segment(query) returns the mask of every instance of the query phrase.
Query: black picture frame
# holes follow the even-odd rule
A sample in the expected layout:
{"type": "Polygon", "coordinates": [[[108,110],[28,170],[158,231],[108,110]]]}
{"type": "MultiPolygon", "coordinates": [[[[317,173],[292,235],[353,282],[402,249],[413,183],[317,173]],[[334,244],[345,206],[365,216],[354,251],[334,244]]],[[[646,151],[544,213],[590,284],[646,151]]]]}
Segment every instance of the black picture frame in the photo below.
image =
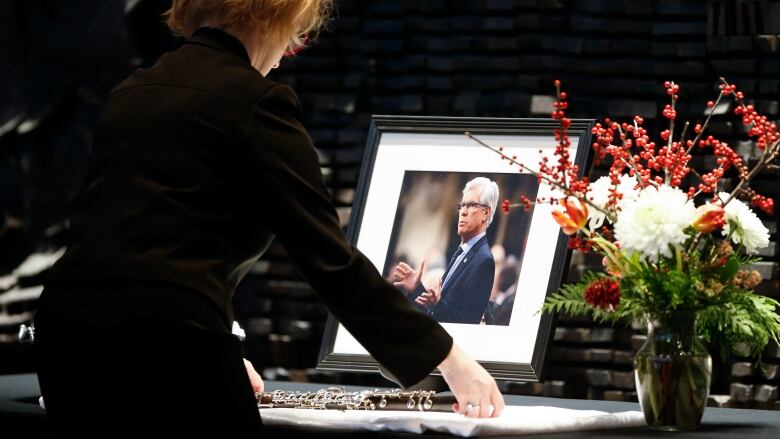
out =
{"type": "MultiPolygon", "coordinates": [[[[361,230],[365,229],[366,205],[377,169],[385,169],[377,164],[377,155],[381,148],[392,153],[393,146],[383,145],[383,139],[389,136],[432,139],[435,144],[441,138],[463,143],[460,139],[465,139],[466,144],[475,148],[474,152],[463,150],[467,154],[492,154],[490,160],[501,161],[498,155],[465,136],[466,131],[479,138],[488,140],[493,137],[510,140],[516,138],[518,142],[531,142],[535,139],[546,139],[547,152],[554,143],[553,130],[558,128],[558,123],[550,119],[524,118],[478,118],[376,115],[372,119],[347,232],[349,239],[362,251],[359,244],[361,230]]],[[[555,315],[537,313],[538,323],[530,359],[519,361],[498,361],[483,357],[490,356],[472,352],[453,334],[456,341],[496,379],[531,382],[542,380],[545,376],[545,361],[554,335],[555,315]]],[[[331,314],[328,318],[319,355],[317,368],[323,370],[355,372],[380,372],[379,364],[368,354],[342,351],[337,349],[337,337],[351,337],[331,314]]],[[[549,272],[535,275],[546,277],[546,288],[543,295],[536,299],[539,308],[546,297],[560,288],[569,265],[572,250],[568,249],[566,236],[556,226],[557,234],[543,245],[555,246],[549,272]]],[[[589,169],[591,133],[595,120],[572,119],[568,132],[572,145],[574,162],[579,166],[581,176],[589,169]]],[[[416,154],[406,160],[413,166],[416,154]]],[[[536,167],[537,161],[528,161],[527,165],[536,167]]],[[[461,332],[470,330],[453,326],[461,332]]],[[[432,375],[441,375],[437,369],[432,375]]],[[[432,151],[439,146],[431,145],[432,151]]],[[[512,348],[501,345],[501,349],[512,348]]]]}

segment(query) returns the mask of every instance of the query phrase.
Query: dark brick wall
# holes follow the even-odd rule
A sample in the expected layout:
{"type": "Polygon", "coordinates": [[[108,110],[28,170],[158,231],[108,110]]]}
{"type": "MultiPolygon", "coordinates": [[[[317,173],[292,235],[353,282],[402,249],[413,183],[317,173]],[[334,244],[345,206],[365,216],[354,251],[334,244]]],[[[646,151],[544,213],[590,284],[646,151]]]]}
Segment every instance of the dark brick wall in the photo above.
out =
{"type": "MultiPolygon", "coordinates": [[[[766,24],[760,30],[767,35],[752,35],[750,25],[737,26],[732,1],[526,0],[337,0],[337,16],[315,44],[271,74],[274,79],[291,84],[299,92],[307,125],[319,151],[323,170],[344,225],[349,218],[371,114],[468,116],[546,117],[549,111],[537,98],[553,95],[552,79],[561,79],[570,96],[570,116],[588,118],[643,116],[654,138],[663,128],[659,113],[667,102],[662,83],[672,79],[682,87],[678,119],[701,121],[705,102],[715,98],[719,75],[738,85],[761,111],[777,119],[780,96],[780,62],[778,38],[779,1],[754,2],[766,24]]],[[[273,246],[239,288],[236,298],[237,315],[248,332],[247,355],[272,378],[315,379],[372,384],[371,377],[317,374],[307,368],[314,366],[327,312],[278,246],[273,246]]],[[[502,383],[506,391],[556,396],[625,399],[634,397],[630,363],[641,339],[637,328],[601,327],[586,319],[561,316],[551,356],[549,380],[539,384],[502,383]]],[[[112,55],[113,72],[100,78],[100,84],[135,65],[145,65],[176,44],[161,26],[157,15],[165,8],[165,0],[145,0],[125,17],[126,34],[113,25],[122,47],[112,55]]],[[[716,360],[713,393],[734,393],[731,404],[754,405],[763,397],[770,406],[777,398],[777,376],[745,369],[743,359],[716,360]]],[[[58,137],[58,125],[50,124],[44,134],[0,133],[2,160],[0,179],[24,188],[24,178],[3,179],[26,151],[58,137]],[[19,142],[27,149],[17,151],[19,142]]],[[[104,98],[106,86],[94,91],[97,80],[82,72],[75,83],[87,86],[70,88],[71,101],[54,109],[66,116],[74,102],[90,108],[89,117],[78,126],[80,149],[88,141],[94,110],[104,98]]],[[[761,293],[779,297],[776,216],[764,219],[773,231],[773,243],[760,267],[770,278],[759,287],[761,293]]],[[[755,157],[737,120],[725,114],[714,119],[712,131],[736,146],[745,157],[755,157]]],[[[583,270],[598,267],[599,260],[575,253],[568,278],[575,281],[583,270]]],[[[4,184],[1,199],[14,201],[1,206],[3,212],[22,210],[21,190],[4,184]]],[[[755,184],[766,195],[778,196],[778,172],[766,172],[755,184]]],[[[765,361],[776,369],[780,360],[775,346],[767,351],[765,361]]],[[[28,244],[18,246],[11,259],[18,262],[33,248],[28,244]]],[[[696,156],[697,164],[712,164],[712,156],[696,156]]],[[[107,9],[116,20],[116,1],[107,9]]],[[[60,117],[72,130],[76,123],[60,117]]],[[[5,124],[7,108],[0,108],[5,124]]]]}
{"type": "MultiPolygon", "coordinates": [[[[721,35],[712,23],[712,3],[697,1],[545,1],[487,0],[483,1],[338,1],[338,17],[315,45],[295,59],[287,60],[272,76],[295,87],[303,103],[306,122],[320,151],[328,182],[345,221],[348,217],[371,114],[471,116],[546,117],[548,109],[534,105],[534,97],[553,94],[552,79],[560,78],[570,96],[570,116],[589,118],[643,116],[654,137],[666,126],[659,115],[667,101],[662,84],[671,79],[682,87],[678,119],[701,122],[706,101],[716,98],[719,75],[738,85],[767,115],[777,118],[780,61],[775,36],[721,35]]],[[[600,327],[587,319],[561,316],[551,357],[549,381],[536,385],[504,384],[506,391],[586,398],[635,399],[631,360],[642,339],[640,328],[600,327]]],[[[737,120],[728,114],[714,118],[712,132],[738,146],[745,157],[754,155],[737,120]]],[[[294,268],[287,266],[281,249],[273,249],[260,277],[267,283],[271,272],[287,279],[297,279],[294,268]]],[[[771,278],[759,286],[762,292],[778,298],[777,255],[774,245],[765,254],[764,268],[771,278]]],[[[717,359],[713,393],[730,393],[732,359],[721,362],[717,359]]],[[[568,279],[575,280],[586,269],[598,268],[599,260],[575,254],[568,279]]],[[[777,196],[777,172],[764,174],[755,186],[777,196]]],[[[713,164],[712,156],[695,157],[700,167],[713,164]]],[[[295,280],[284,287],[305,291],[306,285],[295,280]]],[[[774,231],[777,218],[763,218],[774,231]]],[[[776,365],[778,358],[768,352],[767,361],[776,365]]],[[[777,386],[776,378],[763,384],[777,386]]]]}

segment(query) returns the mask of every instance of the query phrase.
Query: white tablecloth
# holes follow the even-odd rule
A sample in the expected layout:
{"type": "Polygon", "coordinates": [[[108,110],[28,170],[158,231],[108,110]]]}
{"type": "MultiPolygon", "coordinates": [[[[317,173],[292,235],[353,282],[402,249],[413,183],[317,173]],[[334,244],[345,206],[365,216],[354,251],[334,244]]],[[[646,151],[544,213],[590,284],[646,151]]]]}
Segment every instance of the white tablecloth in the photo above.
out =
{"type": "Polygon", "coordinates": [[[438,412],[370,411],[350,411],[277,408],[260,410],[263,423],[267,425],[291,425],[342,430],[397,431],[416,433],[428,431],[443,432],[465,437],[472,436],[512,435],[638,427],[646,425],[643,414],[638,411],[632,411],[613,413],[591,410],[576,410],[542,406],[507,406],[501,417],[481,419],[468,418],[458,414],[438,412]]]}

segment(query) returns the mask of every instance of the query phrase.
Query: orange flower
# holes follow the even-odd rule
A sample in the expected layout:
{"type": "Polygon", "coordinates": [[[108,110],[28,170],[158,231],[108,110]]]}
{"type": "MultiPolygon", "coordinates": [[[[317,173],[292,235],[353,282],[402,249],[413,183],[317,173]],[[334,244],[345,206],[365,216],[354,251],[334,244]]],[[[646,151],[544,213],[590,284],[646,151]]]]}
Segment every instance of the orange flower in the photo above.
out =
{"type": "Polygon", "coordinates": [[[573,235],[586,224],[588,217],[588,212],[587,205],[578,199],[560,199],[559,204],[564,207],[565,211],[553,210],[552,213],[554,219],[562,229],[565,234],[569,235],[573,235]]]}
{"type": "Polygon", "coordinates": [[[721,227],[725,224],[725,210],[720,206],[712,204],[705,204],[697,208],[698,216],[692,225],[695,230],[702,233],[709,233],[721,227]]]}

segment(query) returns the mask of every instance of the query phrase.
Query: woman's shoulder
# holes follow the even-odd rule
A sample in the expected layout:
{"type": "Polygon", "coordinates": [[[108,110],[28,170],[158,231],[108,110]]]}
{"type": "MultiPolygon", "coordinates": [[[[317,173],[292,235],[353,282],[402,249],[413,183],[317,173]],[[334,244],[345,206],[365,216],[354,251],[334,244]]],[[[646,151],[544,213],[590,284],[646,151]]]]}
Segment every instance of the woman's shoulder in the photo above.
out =
{"type": "Polygon", "coordinates": [[[181,48],[163,55],[155,64],[148,68],[139,68],[112,90],[112,94],[124,93],[138,88],[151,87],[158,88],[156,92],[162,95],[166,93],[179,93],[183,90],[191,90],[232,104],[246,111],[252,111],[258,101],[267,96],[286,96],[297,101],[294,92],[287,86],[283,86],[268,78],[264,77],[247,63],[230,54],[193,44],[185,44],[181,48]]]}

